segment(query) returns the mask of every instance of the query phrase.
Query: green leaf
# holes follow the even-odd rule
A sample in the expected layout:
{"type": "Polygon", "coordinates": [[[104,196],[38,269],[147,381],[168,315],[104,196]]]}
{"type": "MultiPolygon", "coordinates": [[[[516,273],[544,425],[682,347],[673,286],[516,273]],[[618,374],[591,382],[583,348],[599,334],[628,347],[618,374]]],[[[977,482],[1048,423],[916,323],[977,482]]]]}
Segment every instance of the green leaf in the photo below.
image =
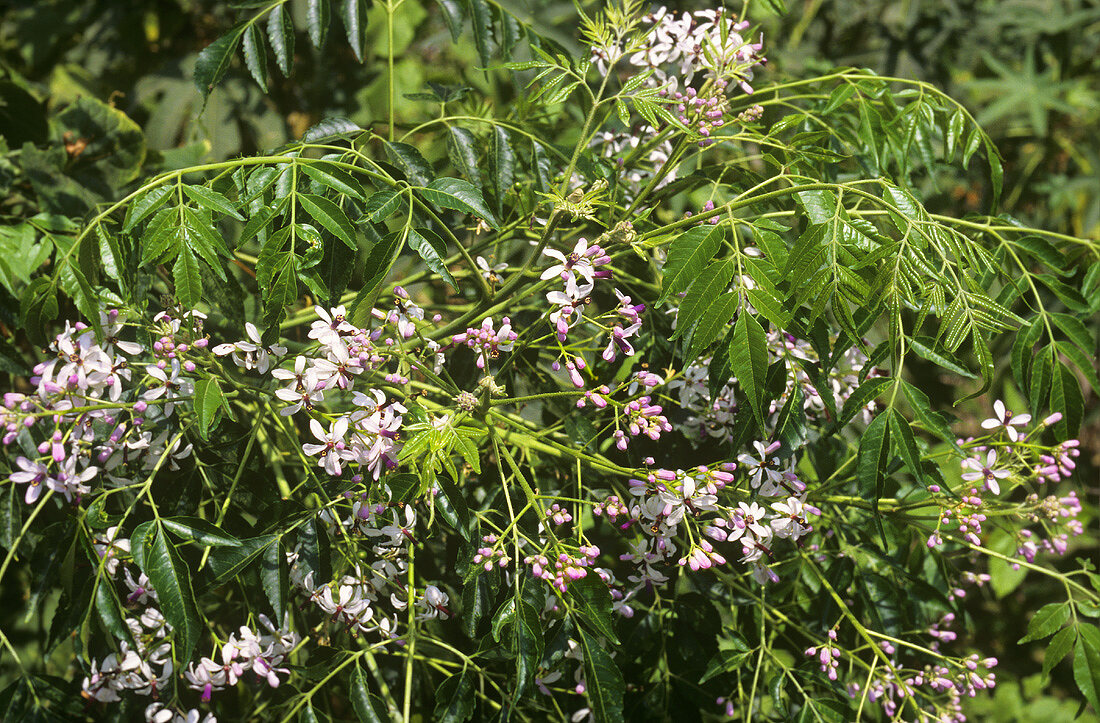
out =
{"type": "Polygon", "coordinates": [[[384,220],[396,211],[400,206],[403,195],[402,191],[392,188],[387,188],[375,193],[368,198],[364,207],[364,213],[369,220],[376,223],[384,220]]]}
{"type": "Polygon", "coordinates": [[[446,267],[447,243],[434,232],[427,228],[408,229],[407,241],[408,246],[419,254],[429,268],[438,274],[458,292],[459,286],[446,267]]]}
{"type": "Polygon", "coordinates": [[[590,573],[583,578],[570,584],[568,588],[568,594],[573,602],[579,619],[600,635],[617,645],[619,641],[613,626],[611,608],[611,596],[607,586],[597,575],[590,573]]]}
{"type": "Polygon", "coordinates": [[[367,15],[363,0],[340,0],[341,18],[344,24],[347,39],[357,60],[361,63],[365,60],[364,50],[367,15]]]}
{"type": "Polygon", "coordinates": [[[694,359],[707,347],[727,332],[729,324],[740,305],[740,296],[735,292],[728,292],[718,297],[704,312],[692,332],[690,347],[685,358],[694,359]]]}
{"type": "Polygon", "coordinates": [[[515,655],[517,672],[516,687],[512,694],[513,701],[518,701],[532,681],[542,659],[544,649],[543,626],[535,609],[523,599],[511,598],[504,603],[493,622],[493,638],[501,642],[503,628],[507,625],[509,632],[503,639],[509,650],[515,655]]]}
{"type": "Polygon", "coordinates": [[[202,283],[197,259],[189,249],[182,249],[177,256],[173,268],[173,280],[175,287],[175,294],[185,309],[196,309],[202,298],[202,283]]]}
{"type": "Polygon", "coordinates": [[[340,117],[328,117],[308,129],[301,138],[302,143],[311,143],[330,138],[349,136],[364,131],[362,127],[350,120],[340,117]]]}
{"type": "Polygon", "coordinates": [[[202,624],[195,602],[191,581],[187,567],[179,556],[164,530],[157,524],[150,543],[145,550],[141,568],[148,578],[152,587],[157,591],[160,608],[167,622],[173,626],[180,653],[180,661],[188,661],[202,631],[202,624]]]}
{"type": "Polygon", "coordinates": [[[1084,413],[1084,402],[1079,384],[1073,372],[1062,363],[1054,364],[1051,386],[1050,409],[1055,412],[1062,412],[1063,418],[1053,426],[1058,439],[1066,439],[1077,435],[1084,413]]]}
{"type": "Polygon", "coordinates": [[[737,266],[733,259],[724,259],[712,263],[700,272],[688,288],[687,294],[680,304],[676,320],[676,329],[672,337],[674,339],[685,335],[692,330],[694,324],[713,303],[729,286],[737,266]]]}
{"type": "Polygon", "coordinates": [[[495,45],[493,39],[492,10],[486,0],[469,0],[475,45],[482,68],[488,67],[495,45]]]}
{"type": "Polygon", "coordinates": [[[1084,624],[1078,628],[1079,633],[1074,652],[1073,672],[1075,681],[1079,689],[1087,701],[1092,705],[1094,710],[1100,711],[1100,629],[1093,625],[1084,624]]]}
{"type": "Polygon", "coordinates": [[[125,622],[125,613],[117,593],[110,579],[105,577],[97,577],[92,583],[95,587],[95,605],[101,621],[105,629],[118,640],[132,641],[131,633],[125,622]]]}
{"type": "Polygon", "coordinates": [[[457,0],[436,0],[444,20],[452,37],[452,41],[457,42],[462,33],[462,29],[465,19],[465,5],[457,0]]]}
{"type": "Polygon", "coordinates": [[[888,411],[889,417],[890,437],[895,449],[910,472],[922,487],[927,487],[922,466],[920,453],[908,421],[895,409],[891,407],[888,411]]]}
{"type": "Polygon", "coordinates": [[[200,435],[203,439],[207,439],[218,412],[222,408],[228,406],[228,401],[215,378],[201,379],[195,383],[194,406],[197,416],[200,435]]]}
{"type": "Polygon", "coordinates": [[[360,723],[388,723],[390,719],[389,712],[381,699],[371,693],[365,674],[357,663],[352,670],[350,692],[350,699],[353,710],[360,723]]]}
{"type": "Polygon", "coordinates": [[[1095,356],[1088,356],[1077,347],[1067,343],[1058,341],[1055,345],[1058,351],[1066,357],[1081,373],[1097,395],[1100,395],[1100,377],[1098,377],[1093,360],[1095,356]]]}
{"type": "Polygon", "coordinates": [[[480,190],[468,181],[456,178],[437,178],[420,191],[424,198],[439,207],[465,212],[483,219],[494,229],[500,229],[499,223],[486,204],[480,190]]]}
{"type": "Polygon", "coordinates": [[[388,158],[399,167],[410,184],[417,186],[428,186],[434,176],[434,172],[419,150],[412,146],[397,142],[383,142],[388,158]]]}
{"type": "Polygon", "coordinates": [[[625,685],[622,675],[611,656],[600,646],[595,638],[583,629],[578,629],[583,655],[587,688],[586,692],[591,709],[597,723],[620,723],[624,722],[623,711],[623,697],[625,693],[625,685]]]}
{"type": "Polygon", "coordinates": [[[1066,335],[1069,340],[1087,354],[1096,356],[1097,350],[1097,344],[1092,334],[1078,318],[1068,314],[1055,312],[1050,315],[1056,326],[1066,335]]]}
{"type": "Polygon", "coordinates": [[[289,15],[286,10],[284,5],[278,5],[268,14],[267,25],[268,38],[275,56],[276,62],[284,77],[289,77],[294,57],[294,29],[289,15]]]}
{"type": "Polygon", "coordinates": [[[837,428],[845,425],[880,394],[886,386],[895,383],[893,379],[886,377],[871,377],[862,383],[847,399],[836,421],[837,428]]]}
{"type": "Polygon", "coordinates": [[[404,245],[404,235],[398,232],[394,232],[384,237],[373,245],[368,255],[363,274],[363,284],[351,307],[351,318],[358,318],[361,307],[367,300],[373,298],[388,274],[394,262],[404,245]]]}
{"type": "Polygon", "coordinates": [[[1028,623],[1028,633],[1017,642],[1020,644],[1049,637],[1069,621],[1071,616],[1071,611],[1068,603],[1064,602],[1046,604],[1038,610],[1028,623]]]}
{"type": "Polygon", "coordinates": [[[267,552],[271,546],[278,546],[279,538],[274,535],[263,535],[261,536],[242,539],[239,546],[222,546],[214,548],[209,560],[210,571],[215,575],[214,585],[222,584],[236,577],[246,568],[267,552]]]}
{"type": "Polygon", "coordinates": [[[951,445],[957,450],[961,452],[955,436],[942,415],[932,409],[929,399],[923,391],[902,380],[902,389],[916,419],[925,429],[951,445]]]}
{"type": "Polygon", "coordinates": [[[311,41],[315,48],[321,49],[326,40],[330,21],[330,7],[329,0],[308,0],[307,9],[307,30],[311,41]]]}
{"type": "Polygon", "coordinates": [[[964,367],[938,352],[934,348],[934,343],[926,337],[922,339],[918,337],[909,340],[909,347],[919,356],[959,376],[973,380],[978,377],[964,367]]]}
{"type": "Polygon", "coordinates": [[[471,517],[468,506],[464,497],[456,485],[444,475],[440,475],[436,479],[441,494],[435,497],[438,508],[448,525],[449,525],[467,539],[471,538],[471,517]]]}
{"type": "Polygon", "coordinates": [[[221,80],[227,70],[241,40],[244,29],[243,25],[235,28],[219,38],[201,51],[196,62],[193,75],[194,81],[202,96],[204,105],[209,94],[221,80]]]}
{"type": "Polygon", "coordinates": [[[190,185],[184,185],[183,190],[184,194],[197,204],[214,212],[229,216],[239,221],[244,221],[244,217],[238,212],[233,203],[221,194],[204,186],[190,185]]]}
{"type": "Polygon", "coordinates": [[[997,206],[1001,195],[1003,182],[1003,168],[999,154],[996,148],[990,140],[986,137],[984,144],[987,159],[990,166],[990,179],[993,191],[993,198],[991,204],[994,209],[997,206]]]}
{"type": "Polygon", "coordinates": [[[719,249],[723,232],[720,226],[705,225],[693,227],[676,238],[671,245],[662,271],[663,289],[658,303],[665,301],[671,296],[687,288],[700,274],[706,265],[719,249]]]}
{"type": "Polygon", "coordinates": [[[268,92],[267,81],[267,63],[266,50],[263,44],[262,35],[258,27],[254,23],[244,32],[243,37],[242,49],[246,65],[253,78],[265,94],[268,92]]]}
{"type": "Polygon", "coordinates": [[[287,616],[289,612],[287,602],[290,586],[289,567],[286,557],[286,551],[281,542],[267,547],[263,555],[260,576],[265,595],[272,609],[277,626],[285,626],[288,621],[287,616]]]}
{"type": "Polygon", "coordinates": [[[1065,627],[1057,632],[1051,640],[1046,649],[1042,669],[1043,676],[1047,676],[1050,672],[1071,650],[1076,637],[1076,630],[1072,627],[1065,627]]]}
{"type": "Polygon", "coordinates": [[[478,156],[477,141],[471,132],[464,128],[456,126],[448,126],[447,149],[449,158],[459,173],[479,188],[481,187],[481,177],[478,165],[478,156]]]}
{"type": "Polygon", "coordinates": [[[104,273],[109,277],[118,281],[123,289],[129,287],[130,278],[123,273],[125,262],[117,237],[107,230],[104,225],[96,225],[96,233],[98,244],[98,249],[104,273]]]}
{"type": "Polygon", "coordinates": [[[765,430],[763,415],[764,382],[768,367],[768,356],[766,336],[761,326],[751,314],[742,311],[736,321],[729,349],[730,366],[741,388],[747,396],[759,429],[765,430]]]}
{"type": "Polygon", "coordinates": [[[966,123],[965,115],[962,109],[958,108],[951,116],[947,125],[947,132],[945,135],[945,159],[950,162],[954,156],[966,123]]]}
{"type": "Polygon", "coordinates": [[[167,186],[158,186],[144,193],[129,205],[123,228],[123,233],[128,233],[139,223],[163,205],[170,195],[171,189],[167,186]]]}
{"type": "Polygon", "coordinates": [[[187,516],[176,516],[161,519],[161,523],[164,528],[183,540],[194,542],[207,547],[239,547],[241,543],[240,539],[226,532],[209,521],[200,518],[187,516]]]}
{"type": "Polygon", "coordinates": [[[889,429],[888,422],[889,414],[884,413],[876,416],[860,438],[857,466],[857,479],[861,496],[867,499],[877,501],[882,495],[882,491],[885,480],[885,473],[889,460],[889,429]]]}
{"type": "Polygon", "coordinates": [[[20,300],[20,319],[22,327],[26,332],[31,342],[43,347],[46,343],[46,333],[50,321],[57,318],[59,311],[56,287],[49,277],[39,277],[32,280],[29,285],[25,288],[20,300]]]}
{"type": "Polygon", "coordinates": [[[473,674],[465,667],[461,672],[453,675],[444,680],[436,689],[436,703],[433,714],[432,720],[442,723],[462,723],[473,716],[475,705],[473,681],[473,674]]]}
{"type": "Polygon", "coordinates": [[[495,193],[497,215],[500,215],[503,207],[503,198],[511,188],[515,179],[515,173],[516,155],[508,131],[500,126],[494,126],[489,139],[489,170],[495,193]]]}
{"type": "Polygon", "coordinates": [[[355,228],[344,212],[333,202],[325,197],[309,194],[298,194],[298,199],[303,209],[316,221],[323,227],[339,239],[352,250],[356,250],[355,235],[355,228]]]}
{"type": "Polygon", "coordinates": [[[362,187],[358,181],[346,171],[331,164],[323,162],[299,164],[298,169],[325,188],[335,190],[342,194],[360,201],[365,199],[362,187]]]}

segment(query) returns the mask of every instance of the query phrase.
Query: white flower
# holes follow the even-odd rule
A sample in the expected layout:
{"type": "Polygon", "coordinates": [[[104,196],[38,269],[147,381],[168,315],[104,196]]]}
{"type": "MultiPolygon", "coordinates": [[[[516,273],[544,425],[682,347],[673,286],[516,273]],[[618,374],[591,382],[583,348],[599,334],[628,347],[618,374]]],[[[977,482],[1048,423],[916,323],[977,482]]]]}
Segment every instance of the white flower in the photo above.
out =
{"type": "Polygon", "coordinates": [[[344,438],[348,429],[348,417],[339,417],[332,423],[330,431],[326,433],[320,423],[315,419],[311,419],[310,428],[314,435],[323,444],[305,443],[302,447],[303,451],[309,456],[320,455],[318,464],[326,470],[331,476],[340,476],[342,469],[342,460],[354,458],[354,453],[346,449],[344,438]]]}
{"type": "Polygon", "coordinates": [[[1005,405],[1002,400],[998,399],[993,403],[995,416],[981,422],[982,427],[989,430],[1003,428],[1010,440],[1014,442],[1019,439],[1019,433],[1015,427],[1024,426],[1031,421],[1031,414],[1014,415],[1005,405]]]}
{"type": "Polygon", "coordinates": [[[33,461],[21,456],[16,458],[16,463],[21,471],[13,472],[9,477],[10,481],[17,484],[27,483],[28,485],[25,495],[25,504],[34,504],[40,496],[44,488],[43,483],[49,479],[48,467],[44,463],[37,461],[33,461]]]}
{"type": "Polygon", "coordinates": [[[964,469],[975,470],[962,473],[961,478],[966,481],[971,482],[979,480],[984,480],[985,487],[994,494],[1000,494],[999,480],[1010,476],[1010,471],[1003,469],[995,469],[997,458],[997,450],[989,449],[984,465],[980,457],[970,458],[963,461],[962,465],[964,469]]]}

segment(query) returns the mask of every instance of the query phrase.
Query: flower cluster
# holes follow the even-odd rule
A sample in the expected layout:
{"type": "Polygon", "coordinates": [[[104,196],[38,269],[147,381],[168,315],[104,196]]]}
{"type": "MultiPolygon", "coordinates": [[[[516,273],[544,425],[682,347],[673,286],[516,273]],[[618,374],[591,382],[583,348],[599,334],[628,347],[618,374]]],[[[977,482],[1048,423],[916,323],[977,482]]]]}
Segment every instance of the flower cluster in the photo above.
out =
{"type": "Polygon", "coordinates": [[[247,626],[240,626],[238,634],[231,634],[222,646],[217,661],[207,657],[202,658],[198,664],[192,664],[183,675],[190,688],[200,691],[202,700],[207,703],[211,698],[212,692],[235,686],[250,670],[257,681],[262,681],[274,689],[280,685],[279,674],[289,674],[289,670],[281,666],[286,657],[299,644],[301,637],[295,633],[277,629],[265,615],[259,614],[259,619],[267,631],[258,633],[247,626]]]}

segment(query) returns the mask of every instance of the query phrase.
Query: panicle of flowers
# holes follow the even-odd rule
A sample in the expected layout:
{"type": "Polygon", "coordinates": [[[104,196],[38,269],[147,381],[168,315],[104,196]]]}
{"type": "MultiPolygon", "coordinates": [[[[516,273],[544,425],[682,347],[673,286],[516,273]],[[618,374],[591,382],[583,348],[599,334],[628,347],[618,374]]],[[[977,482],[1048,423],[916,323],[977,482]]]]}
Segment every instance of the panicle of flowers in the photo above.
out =
{"type": "Polygon", "coordinates": [[[200,691],[202,700],[208,703],[213,692],[235,686],[250,670],[257,681],[262,681],[274,689],[280,685],[279,674],[288,675],[290,671],[281,665],[289,653],[297,646],[301,639],[297,633],[277,628],[272,623],[265,615],[260,614],[258,618],[266,630],[257,632],[247,626],[240,626],[238,634],[231,634],[222,647],[216,660],[204,656],[197,664],[192,663],[184,674],[188,687],[200,691]]]}
{"type": "Polygon", "coordinates": [[[672,432],[672,426],[662,413],[663,409],[661,405],[653,404],[650,396],[642,396],[625,404],[623,410],[627,432],[617,428],[613,435],[616,441],[616,447],[621,450],[626,450],[629,444],[628,433],[631,438],[643,435],[654,441],[658,440],[663,432],[672,432]]]}
{"type": "Polygon", "coordinates": [[[472,559],[473,563],[482,565],[485,571],[490,571],[496,566],[502,568],[506,568],[509,564],[508,558],[504,550],[497,546],[499,539],[496,535],[490,534],[482,537],[482,542],[486,545],[478,549],[472,559]]]}
{"type": "Polygon", "coordinates": [[[271,365],[271,357],[278,358],[284,356],[287,352],[286,346],[276,345],[263,346],[257,327],[250,322],[245,322],[245,328],[247,339],[232,343],[226,343],[215,346],[211,351],[217,356],[231,355],[233,362],[240,368],[247,370],[255,369],[261,374],[266,374],[271,365]]]}
{"type": "Polygon", "coordinates": [[[465,332],[452,336],[452,343],[456,345],[465,345],[477,353],[476,365],[480,369],[485,369],[489,359],[497,359],[501,352],[508,352],[512,350],[518,335],[512,328],[510,318],[503,317],[500,328],[494,330],[494,320],[488,316],[482,323],[480,328],[469,327],[465,332]]]}

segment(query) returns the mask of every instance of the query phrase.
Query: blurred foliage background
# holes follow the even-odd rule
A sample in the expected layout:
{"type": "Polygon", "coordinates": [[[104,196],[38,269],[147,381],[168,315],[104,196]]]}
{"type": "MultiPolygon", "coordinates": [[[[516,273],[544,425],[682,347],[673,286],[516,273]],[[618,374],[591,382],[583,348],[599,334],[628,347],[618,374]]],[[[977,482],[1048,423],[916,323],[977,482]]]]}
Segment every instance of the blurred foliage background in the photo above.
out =
{"type": "MultiPolygon", "coordinates": [[[[384,66],[388,42],[377,8],[356,0],[367,21],[362,33],[363,63],[341,37],[316,50],[305,36],[307,0],[292,0],[288,7],[296,31],[290,77],[268,56],[267,93],[251,78],[239,56],[205,104],[191,77],[197,54],[242,17],[252,15],[269,3],[198,0],[9,0],[0,11],[0,372],[13,377],[26,372],[13,333],[19,325],[17,292],[63,236],[64,216],[82,217],[103,201],[120,197],[139,179],[163,171],[278,147],[327,117],[345,117],[365,128],[381,128],[386,119],[384,66]]],[[[1080,237],[1100,238],[1100,2],[1092,0],[788,0],[752,0],[748,18],[761,24],[769,66],[764,75],[806,77],[843,65],[868,68],[881,75],[925,79],[964,103],[995,140],[1005,160],[1005,188],[999,209],[1024,223],[1080,237]]],[[[1034,675],[1040,666],[1041,645],[1023,655],[1014,645],[1031,613],[1047,601],[1042,590],[1004,572],[993,591],[970,601],[981,648],[1001,657],[1001,682],[994,696],[972,704],[975,719],[995,721],[1069,720],[1077,709],[1067,665],[1055,671],[1054,686],[1044,695],[1034,675]]],[[[470,38],[452,44],[442,7],[436,0],[405,0],[393,42],[399,54],[396,119],[406,131],[427,118],[434,106],[410,97],[430,82],[469,86],[474,92],[451,105],[467,115],[485,114],[489,105],[514,102],[522,88],[478,69],[477,53],[470,38]]],[[[989,211],[992,193],[981,169],[973,165],[970,172],[915,178],[931,211],[955,215],[989,211]]],[[[574,39],[577,17],[573,3],[554,0],[505,0],[499,3],[578,55],[585,52],[574,39]]],[[[1088,499],[1096,501],[1100,435],[1097,399],[1088,393],[1081,446],[1088,460],[1079,478],[1092,486],[1088,499]]],[[[28,603],[12,588],[0,592],[5,610],[20,610],[28,603]]],[[[960,429],[976,425],[982,410],[959,409],[960,429]]],[[[1010,405],[1021,396],[1005,372],[1000,389],[1010,405]]]]}

